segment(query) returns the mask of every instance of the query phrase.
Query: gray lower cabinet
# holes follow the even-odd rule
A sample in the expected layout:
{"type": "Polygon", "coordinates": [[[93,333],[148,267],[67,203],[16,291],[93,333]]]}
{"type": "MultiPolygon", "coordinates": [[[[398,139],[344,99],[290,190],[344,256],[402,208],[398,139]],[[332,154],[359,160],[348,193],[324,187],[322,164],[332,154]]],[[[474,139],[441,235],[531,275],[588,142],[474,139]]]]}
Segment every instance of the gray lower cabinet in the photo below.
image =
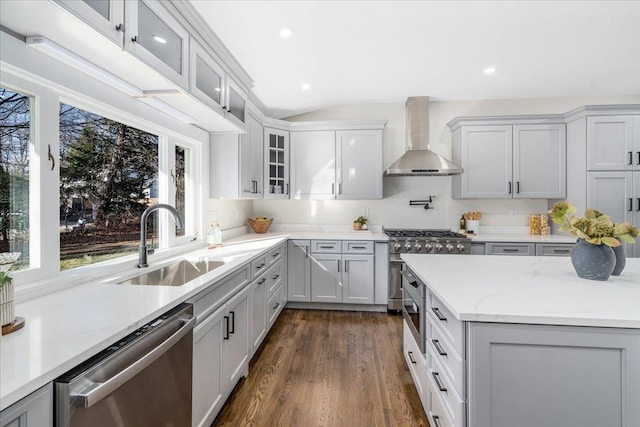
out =
{"type": "Polygon", "coordinates": [[[536,243],[535,250],[535,256],[571,256],[571,250],[575,244],[572,243],[536,243]]]}
{"type": "Polygon", "coordinates": [[[311,301],[311,261],[309,257],[310,244],[310,240],[289,240],[287,251],[287,276],[288,300],[296,302],[307,302],[311,301]]]}
{"type": "Polygon", "coordinates": [[[485,255],[515,255],[526,256],[535,255],[535,243],[485,243],[485,255]]]}
{"type": "Polygon", "coordinates": [[[0,427],[53,427],[53,385],[50,383],[45,386],[37,390],[4,410],[0,414],[0,427]]]}
{"type": "Polygon", "coordinates": [[[607,328],[509,324],[468,323],[468,427],[544,427],[620,426],[629,427],[640,426],[640,330],[607,328]]]}

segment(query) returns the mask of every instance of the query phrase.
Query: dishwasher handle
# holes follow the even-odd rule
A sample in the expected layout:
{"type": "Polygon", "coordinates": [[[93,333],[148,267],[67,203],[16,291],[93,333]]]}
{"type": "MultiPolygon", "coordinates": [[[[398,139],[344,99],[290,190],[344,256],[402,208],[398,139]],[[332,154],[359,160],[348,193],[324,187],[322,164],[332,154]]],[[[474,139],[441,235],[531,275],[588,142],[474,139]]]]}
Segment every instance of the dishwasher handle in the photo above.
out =
{"type": "Polygon", "coordinates": [[[97,403],[124,384],[164,354],[182,338],[193,330],[197,317],[190,315],[183,315],[178,320],[183,323],[180,328],[159,345],[129,366],[103,383],[94,383],[86,388],[86,392],[78,393],[70,392],[70,398],[74,406],[82,408],[87,408],[97,403]]]}

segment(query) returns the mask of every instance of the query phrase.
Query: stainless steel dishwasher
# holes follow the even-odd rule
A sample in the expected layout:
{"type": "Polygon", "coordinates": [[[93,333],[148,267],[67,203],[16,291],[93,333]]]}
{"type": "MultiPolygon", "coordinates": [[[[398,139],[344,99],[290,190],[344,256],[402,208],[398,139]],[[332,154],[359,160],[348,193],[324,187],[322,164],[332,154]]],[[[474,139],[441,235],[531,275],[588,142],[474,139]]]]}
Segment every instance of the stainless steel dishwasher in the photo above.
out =
{"type": "Polygon", "coordinates": [[[193,329],[196,318],[192,315],[193,309],[190,304],[182,304],[145,325],[95,356],[55,380],[55,418],[57,427],[120,427],[191,426],[193,329]]]}

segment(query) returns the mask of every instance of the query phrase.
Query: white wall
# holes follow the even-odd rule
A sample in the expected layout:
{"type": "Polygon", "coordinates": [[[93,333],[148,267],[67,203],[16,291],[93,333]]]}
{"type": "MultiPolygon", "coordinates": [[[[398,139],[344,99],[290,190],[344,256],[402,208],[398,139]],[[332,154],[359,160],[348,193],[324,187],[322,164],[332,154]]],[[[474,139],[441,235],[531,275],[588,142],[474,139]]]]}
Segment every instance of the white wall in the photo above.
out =
{"type": "MultiPolygon", "coordinates": [[[[255,215],[273,216],[278,224],[349,224],[367,208],[371,224],[381,224],[389,227],[456,228],[461,213],[470,210],[478,210],[484,213],[481,225],[527,225],[528,214],[547,212],[547,200],[452,200],[451,195],[451,177],[386,177],[384,181],[385,199],[366,201],[332,201],[290,200],[286,201],[260,200],[252,202],[255,215]],[[435,196],[434,209],[426,211],[420,207],[409,207],[409,199],[423,199],[429,196],[435,196]],[[517,216],[511,217],[511,211],[517,211],[517,216]]],[[[538,114],[557,114],[564,113],[583,105],[640,103],[640,96],[613,97],[549,98],[508,100],[438,101],[432,99],[430,110],[430,129],[431,149],[446,157],[451,158],[451,134],[446,123],[457,116],[470,116],[538,114]]],[[[405,124],[404,103],[372,104],[340,106],[316,111],[288,118],[293,121],[368,119],[381,119],[388,120],[384,135],[384,166],[388,166],[405,152],[405,124]]]]}
{"type": "Polygon", "coordinates": [[[253,216],[253,202],[250,200],[236,200],[208,199],[208,212],[205,216],[208,225],[214,216],[219,223],[222,230],[226,230],[237,227],[243,226],[247,226],[247,219],[253,216]]]}

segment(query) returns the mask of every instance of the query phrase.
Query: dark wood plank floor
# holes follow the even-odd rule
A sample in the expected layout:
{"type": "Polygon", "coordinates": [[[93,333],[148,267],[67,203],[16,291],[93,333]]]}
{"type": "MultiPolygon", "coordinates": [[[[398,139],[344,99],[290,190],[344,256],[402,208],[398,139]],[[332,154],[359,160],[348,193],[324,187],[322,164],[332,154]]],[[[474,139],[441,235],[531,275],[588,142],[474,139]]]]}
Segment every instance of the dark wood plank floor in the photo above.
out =
{"type": "Polygon", "coordinates": [[[393,314],[379,313],[285,309],[270,332],[257,355],[253,359],[248,377],[238,385],[214,422],[213,426],[429,426],[402,355],[402,316],[393,314]]]}

